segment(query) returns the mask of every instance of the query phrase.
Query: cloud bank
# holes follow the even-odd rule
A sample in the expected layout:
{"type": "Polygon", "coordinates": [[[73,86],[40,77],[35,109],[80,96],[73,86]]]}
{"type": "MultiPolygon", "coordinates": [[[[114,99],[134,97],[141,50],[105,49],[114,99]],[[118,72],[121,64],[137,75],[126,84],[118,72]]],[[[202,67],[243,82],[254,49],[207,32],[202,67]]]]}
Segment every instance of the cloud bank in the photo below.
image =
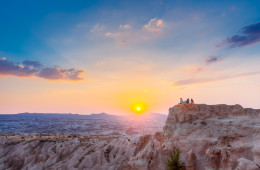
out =
{"type": "Polygon", "coordinates": [[[44,65],[36,61],[32,61],[28,60],[22,62],[22,63],[10,61],[3,57],[3,58],[0,59],[0,77],[7,76],[29,77],[30,77],[34,76],[50,80],[80,80],[84,79],[79,76],[84,72],[84,70],[71,69],[67,69],[58,67],[44,67],[44,65]]]}
{"type": "Polygon", "coordinates": [[[257,22],[257,23],[246,26],[241,29],[242,35],[236,34],[238,35],[234,35],[228,38],[218,45],[215,47],[220,47],[226,44],[229,44],[231,48],[242,47],[252,45],[260,42],[260,22],[257,22]]]}

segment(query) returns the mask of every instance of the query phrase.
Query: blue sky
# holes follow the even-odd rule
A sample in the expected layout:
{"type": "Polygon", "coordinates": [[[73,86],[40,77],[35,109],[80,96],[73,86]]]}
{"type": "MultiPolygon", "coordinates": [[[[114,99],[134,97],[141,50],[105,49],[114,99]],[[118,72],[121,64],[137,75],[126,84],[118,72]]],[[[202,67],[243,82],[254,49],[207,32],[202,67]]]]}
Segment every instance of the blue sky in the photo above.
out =
{"type": "MultiPolygon", "coordinates": [[[[74,1],[74,4],[69,1],[8,1],[2,2],[0,15],[1,23],[1,53],[10,53],[19,56],[16,58],[26,55],[24,58],[30,56],[32,51],[42,51],[45,53],[56,53],[42,40],[46,37],[62,37],[70,35],[75,36],[72,30],[74,26],[81,23],[85,23],[88,30],[95,24],[103,24],[111,29],[123,23],[134,23],[136,27],[140,27],[152,18],[162,18],[167,21],[178,22],[191,21],[191,16],[197,17],[202,20],[202,25],[192,25],[188,23],[186,28],[182,31],[185,36],[180,37],[176,34],[178,42],[181,40],[185,42],[198,38],[194,36],[195,31],[207,32],[211,33],[215,36],[228,36],[233,34],[238,31],[241,27],[259,21],[260,2],[258,1],[185,1],[181,0],[173,1],[96,1],[74,1]]],[[[171,48],[172,44],[162,42],[172,42],[170,37],[164,41],[154,45],[158,48],[171,48]]]]}
{"type": "Polygon", "coordinates": [[[82,113],[107,111],[120,113],[125,111],[127,106],[136,100],[146,102],[150,112],[164,112],[171,103],[166,101],[172,97],[177,101],[179,97],[193,95],[199,102],[212,104],[221,103],[234,104],[239,103],[246,107],[260,107],[257,102],[249,102],[248,99],[256,100],[260,90],[259,70],[260,28],[260,2],[256,0],[204,1],[179,0],[173,1],[159,0],[143,1],[129,0],[121,1],[117,0],[105,1],[94,0],[82,1],[38,1],[2,1],[0,8],[0,59],[0,91],[5,95],[1,100],[4,113],[12,113],[26,111],[66,112],[66,111],[82,113]],[[87,95],[81,99],[92,102],[89,106],[76,105],[63,109],[58,109],[72,101],[61,102],[58,108],[50,105],[56,100],[65,96],[59,95],[62,88],[67,93],[66,97],[75,99],[82,92],[87,95]],[[133,91],[137,94],[131,96],[131,101],[126,101],[125,107],[115,99],[105,98],[100,96],[116,94],[122,98],[133,91]],[[18,105],[19,99],[13,101],[17,93],[20,97],[28,95],[28,100],[24,101],[24,107],[18,105]],[[211,95],[221,91],[225,88],[225,94],[222,99],[212,99],[211,95]],[[43,101],[41,92],[35,86],[49,94],[43,101]],[[147,91],[154,94],[156,99],[151,101],[147,95],[147,91]],[[232,96],[237,90],[242,91],[236,100],[232,96]],[[202,89],[207,89],[202,96],[194,92],[202,89]],[[29,104],[33,101],[38,107],[31,109],[29,104]],[[16,109],[7,109],[10,104],[17,105],[16,109]],[[47,103],[44,107],[50,109],[42,109],[41,102],[47,103]],[[96,105],[101,105],[105,110],[98,109],[96,105]],[[116,100],[107,105],[106,100],[116,100]],[[148,106],[157,103],[156,107],[148,106]],[[32,93],[40,94],[35,97],[32,93]],[[16,94],[9,92],[16,90],[16,94]],[[246,94],[247,88],[251,89],[246,94]],[[48,97],[54,100],[49,101],[48,97]]]}

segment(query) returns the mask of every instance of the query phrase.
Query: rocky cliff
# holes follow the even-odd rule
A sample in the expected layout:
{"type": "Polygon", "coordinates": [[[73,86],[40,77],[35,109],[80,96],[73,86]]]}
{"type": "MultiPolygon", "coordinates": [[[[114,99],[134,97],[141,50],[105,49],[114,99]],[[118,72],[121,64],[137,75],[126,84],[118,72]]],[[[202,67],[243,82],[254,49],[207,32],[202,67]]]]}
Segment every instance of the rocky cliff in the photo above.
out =
{"type": "Polygon", "coordinates": [[[188,155],[188,153],[192,151],[196,156],[196,169],[203,169],[214,170],[220,169],[227,170],[235,169],[240,170],[245,169],[260,169],[260,161],[259,156],[260,152],[259,148],[260,144],[260,110],[249,109],[245,109],[239,105],[206,105],[202,104],[196,105],[188,105],[177,105],[169,109],[169,113],[164,130],[164,134],[170,138],[164,142],[168,147],[172,144],[180,147],[184,155],[188,155]]]}
{"type": "Polygon", "coordinates": [[[238,105],[209,105],[195,104],[191,105],[186,104],[182,105],[176,105],[169,109],[169,114],[164,128],[162,132],[158,132],[152,135],[137,136],[133,138],[127,137],[113,137],[109,136],[97,137],[88,137],[84,136],[76,137],[40,136],[26,136],[0,137],[0,169],[93,169],[100,170],[104,169],[119,170],[139,170],[148,169],[154,170],[165,169],[165,163],[169,154],[174,146],[180,148],[182,152],[182,159],[185,161],[187,170],[234,170],[256,170],[260,169],[260,110],[249,109],[245,109],[238,105]]]}

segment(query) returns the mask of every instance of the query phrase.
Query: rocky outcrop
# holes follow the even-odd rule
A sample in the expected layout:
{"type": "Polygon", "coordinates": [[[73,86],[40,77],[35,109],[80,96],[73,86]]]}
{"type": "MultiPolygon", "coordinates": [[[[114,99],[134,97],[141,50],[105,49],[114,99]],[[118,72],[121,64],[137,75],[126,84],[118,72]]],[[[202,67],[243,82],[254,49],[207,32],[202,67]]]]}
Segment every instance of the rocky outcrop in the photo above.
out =
{"type": "Polygon", "coordinates": [[[197,169],[201,169],[216,170],[220,169],[225,170],[234,169],[237,167],[239,158],[244,158],[259,164],[260,128],[260,111],[252,109],[245,109],[239,105],[219,105],[189,104],[185,104],[181,105],[177,105],[169,109],[169,113],[164,130],[164,134],[169,137],[169,142],[179,146],[185,155],[192,149],[194,153],[201,161],[197,161],[197,169]]]}
{"type": "Polygon", "coordinates": [[[68,137],[56,136],[22,136],[0,137],[0,169],[83,169],[100,170],[104,169],[115,170],[151,170],[166,169],[165,164],[169,155],[172,151],[172,147],[179,147],[182,153],[180,158],[185,162],[187,170],[252,170],[260,167],[260,114],[259,110],[249,109],[245,109],[238,105],[191,105],[186,104],[182,105],[177,105],[169,109],[169,114],[164,128],[162,132],[158,132],[152,135],[137,135],[133,137],[127,137],[97,136],[93,137],[83,136],[68,137]]]}

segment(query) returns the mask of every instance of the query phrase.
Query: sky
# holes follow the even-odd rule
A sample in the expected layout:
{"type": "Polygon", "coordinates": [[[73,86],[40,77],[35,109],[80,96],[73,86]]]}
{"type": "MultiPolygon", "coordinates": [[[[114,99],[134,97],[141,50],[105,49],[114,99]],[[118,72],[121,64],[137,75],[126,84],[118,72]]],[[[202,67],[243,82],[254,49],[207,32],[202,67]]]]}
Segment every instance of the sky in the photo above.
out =
{"type": "Polygon", "coordinates": [[[0,13],[0,114],[13,114],[25,112],[42,113],[68,113],[87,114],[104,112],[117,115],[133,114],[133,107],[141,107],[142,113],[158,113],[167,114],[169,108],[177,104],[180,98],[193,98],[195,103],[214,104],[239,104],[245,107],[260,108],[260,0],[221,0],[217,1],[209,0],[79,0],[72,1],[64,0],[23,0],[1,1],[0,13]]]}

